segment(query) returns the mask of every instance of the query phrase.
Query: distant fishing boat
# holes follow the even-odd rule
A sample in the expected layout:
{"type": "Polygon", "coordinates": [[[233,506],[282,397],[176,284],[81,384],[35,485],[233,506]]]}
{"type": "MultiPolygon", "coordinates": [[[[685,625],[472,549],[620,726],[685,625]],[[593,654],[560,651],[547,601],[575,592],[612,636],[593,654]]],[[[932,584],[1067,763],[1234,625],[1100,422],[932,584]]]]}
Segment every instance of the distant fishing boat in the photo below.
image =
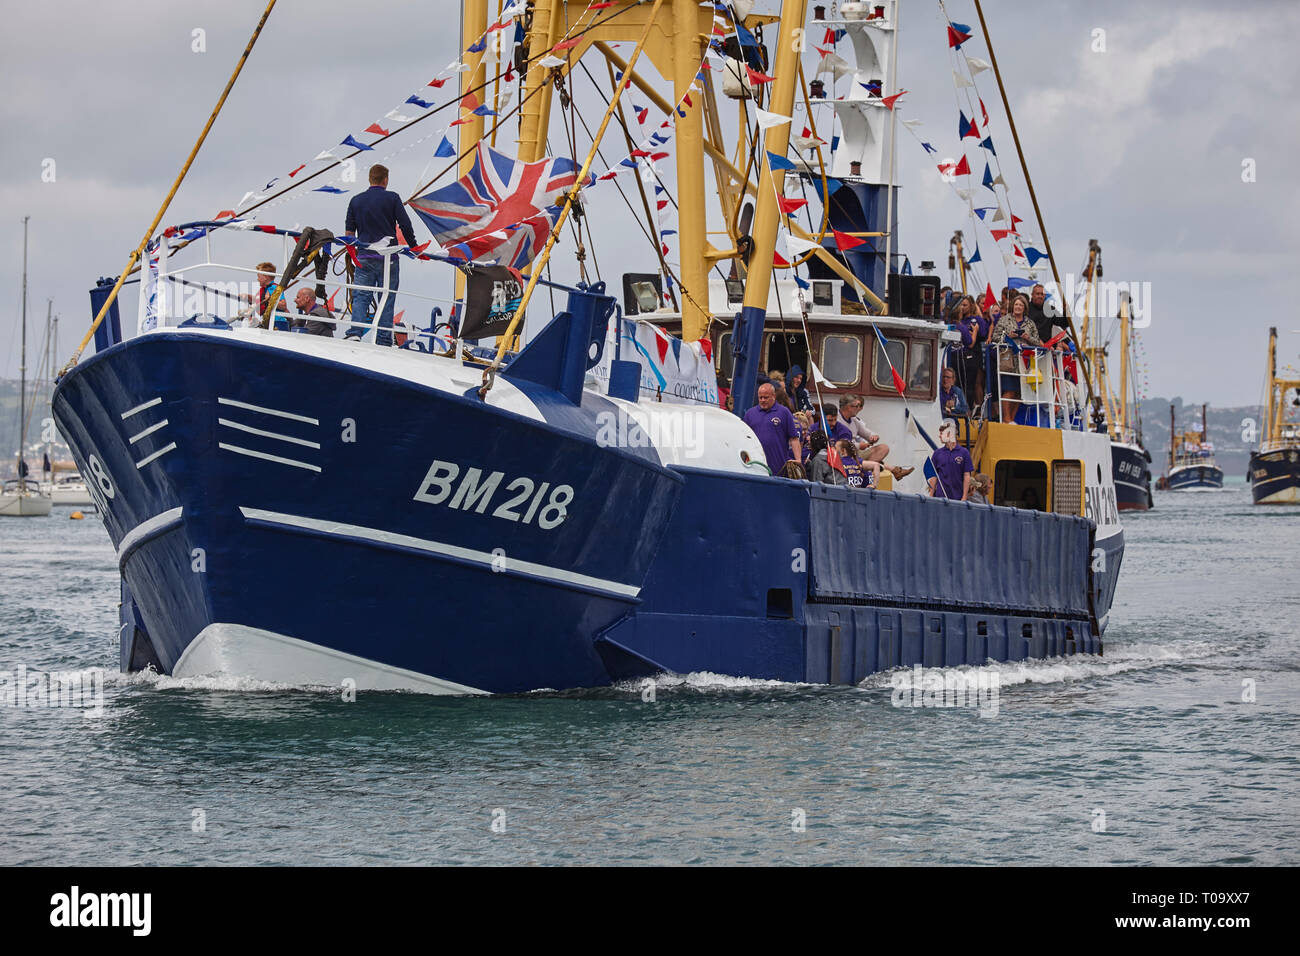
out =
{"type": "Polygon", "coordinates": [[[1172,491],[1210,490],[1221,489],[1223,485],[1223,471],[1216,463],[1214,446],[1208,439],[1207,414],[1208,406],[1203,404],[1200,430],[1177,431],[1175,405],[1170,406],[1170,442],[1169,465],[1165,480],[1165,487],[1172,491]]]}
{"type": "MultiPolygon", "coordinates": [[[[787,681],[850,684],[893,666],[953,666],[1099,652],[1124,553],[1107,436],[1087,430],[1087,369],[1073,353],[998,342],[982,355],[990,381],[1004,382],[969,426],[970,456],[994,481],[989,505],[926,495],[944,345],[953,337],[935,311],[938,278],[910,275],[894,251],[897,1],[849,5],[814,28],[829,48],[847,38],[857,62],[825,53],[822,79],[804,80],[805,2],[786,0],[779,16],[752,14],[751,4],[516,2],[491,19],[484,0],[466,0],[459,59],[379,124],[288,174],[277,188],[295,188],[444,106],[459,116],[437,150],[463,178],[408,200],[441,247],[370,244],[386,262],[374,312],[334,321],[363,326],[362,341],[275,330],[276,291],[247,325],[215,314],[233,294],[194,279],[196,271],[249,280],[255,269],[211,258],[214,242],[234,228],[283,250],[277,290],[367,286],[326,275],[324,264],[354,258],[358,240],[255,223],[258,195],[227,215],[159,230],[165,203],[121,277],[94,289],[96,355],[70,364],[55,393],[55,417],[104,515],[122,573],[121,668],[463,694],[593,686],[668,672],[710,672],[787,681]],[[759,373],[804,361],[818,404],[856,393],[899,469],[876,488],[839,487],[772,475],[762,443],[740,414],[754,404],[759,373]],[[436,345],[440,325],[413,332],[399,349],[375,341],[398,254],[411,270],[453,265],[458,271],[452,347],[436,345]],[[646,258],[607,293],[586,219],[616,215],[619,176],[645,212],[646,258]],[[122,342],[113,298],[137,260],[143,264],[137,335],[122,342]],[[566,224],[574,228],[579,284],[546,281],[552,246],[566,224]],[[515,158],[490,150],[486,136],[513,131],[519,113],[515,158]],[[178,305],[176,278],[204,296],[193,310],[178,305]],[[577,137],[590,136],[569,160],[552,149],[577,137]],[[604,101],[599,125],[574,109],[604,101]],[[430,101],[447,81],[451,98],[437,108],[430,101]],[[583,55],[601,58],[597,71],[577,68],[583,55]],[[712,221],[706,176],[718,185],[712,221]],[[660,173],[675,151],[675,179],[660,173]],[[549,310],[539,287],[559,294],[549,310]],[[730,388],[736,415],[720,405],[730,388]]],[[[963,62],[971,28],[949,23],[948,42],[963,62]]],[[[398,301],[429,309],[406,276],[398,301]]]]}
{"type": "Polygon", "coordinates": [[[1081,332],[1094,374],[1098,393],[1094,399],[1094,427],[1109,434],[1111,442],[1112,472],[1119,511],[1145,511],[1153,506],[1151,483],[1151,455],[1143,446],[1139,403],[1136,396],[1136,377],[1130,379],[1132,315],[1130,299],[1126,292],[1120,299],[1117,319],[1121,362],[1118,386],[1113,389],[1108,368],[1108,341],[1103,334],[1101,317],[1092,318],[1097,308],[1097,282],[1103,274],[1100,243],[1094,239],[1089,242],[1089,257],[1083,273],[1086,284],[1081,332]]]}
{"type": "Polygon", "coordinates": [[[47,516],[51,513],[52,501],[50,496],[42,491],[37,480],[29,479],[29,467],[25,460],[28,410],[26,388],[27,324],[27,246],[29,217],[23,217],[24,231],[21,321],[22,325],[20,361],[19,446],[17,454],[17,477],[6,482],[0,488],[0,516],[20,517],[47,516]]]}
{"type": "Polygon", "coordinates": [[[1278,378],[1276,364],[1277,328],[1270,328],[1263,431],[1259,449],[1251,454],[1249,473],[1254,504],[1287,504],[1300,503],[1300,423],[1294,410],[1300,407],[1300,378],[1278,378]]]}

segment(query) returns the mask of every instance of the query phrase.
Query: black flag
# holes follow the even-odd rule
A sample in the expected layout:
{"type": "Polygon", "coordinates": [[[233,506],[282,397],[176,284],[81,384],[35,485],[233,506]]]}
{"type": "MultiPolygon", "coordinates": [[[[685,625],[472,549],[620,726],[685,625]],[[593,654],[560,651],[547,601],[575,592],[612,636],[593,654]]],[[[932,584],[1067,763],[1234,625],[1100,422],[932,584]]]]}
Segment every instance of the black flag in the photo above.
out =
{"type": "Polygon", "coordinates": [[[24,459],[20,458],[18,464],[18,478],[26,478],[30,472],[24,459]]]}
{"type": "Polygon", "coordinates": [[[504,334],[522,299],[524,284],[519,272],[502,266],[476,266],[467,278],[465,310],[459,331],[461,339],[475,339],[504,334]]]}

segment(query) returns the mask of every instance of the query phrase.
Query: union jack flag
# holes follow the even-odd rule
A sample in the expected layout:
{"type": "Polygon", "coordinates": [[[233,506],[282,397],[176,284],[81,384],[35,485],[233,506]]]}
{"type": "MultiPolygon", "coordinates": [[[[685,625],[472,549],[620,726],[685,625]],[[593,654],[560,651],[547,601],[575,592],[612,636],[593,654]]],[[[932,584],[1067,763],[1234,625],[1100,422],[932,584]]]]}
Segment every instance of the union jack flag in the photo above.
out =
{"type": "MultiPolygon", "coordinates": [[[[494,262],[519,270],[540,252],[559,213],[558,199],[576,183],[578,168],[572,160],[558,157],[525,164],[479,143],[473,167],[460,180],[409,202],[447,254],[475,261],[494,262]]],[[[589,175],[583,185],[590,185],[596,177],[589,175]]]]}

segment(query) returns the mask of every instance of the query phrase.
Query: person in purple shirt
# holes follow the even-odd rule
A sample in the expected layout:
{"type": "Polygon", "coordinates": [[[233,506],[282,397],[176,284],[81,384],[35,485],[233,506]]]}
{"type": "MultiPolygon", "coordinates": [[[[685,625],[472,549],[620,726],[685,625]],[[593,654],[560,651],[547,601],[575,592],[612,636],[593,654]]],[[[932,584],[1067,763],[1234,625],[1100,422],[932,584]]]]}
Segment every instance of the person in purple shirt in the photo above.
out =
{"type": "Polygon", "coordinates": [[[797,426],[790,410],[776,402],[774,387],[770,384],[763,384],[758,388],[757,397],[758,404],[746,411],[743,420],[754,432],[762,445],[769,469],[773,475],[780,475],[787,461],[800,461],[802,456],[797,426]]]}
{"type": "Polygon", "coordinates": [[[938,433],[944,445],[932,453],[930,460],[937,476],[928,479],[931,496],[959,500],[967,500],[973,467],[969,450],[956,444],[956,425],[950,420],[945,420],[938,433]]]}
{"type": "MultiPolygon", "coordinates": [[[[353,283],[360,286],[379,287],[384,286],[384,257],[381,253],[368,249],[369,245],[388,239],[399,245],[413,243],[414,233],[411,221],[398,194],[388,190],[388,169],[376,163],[369,170],[370,189],[352,196],[346,213],[345,234],[358,240],[356,253],[359,264],[355,271],[353,283]]],[[[375,340],[378,345],[391,346],[394,305],[399,282],[399,258],[393,254],[390,261],[388,281],[389,290],[379,321],[375,340]]],[[[351,308],[354,324],[345,334],[346,338],[359,338],[369,330],[359,322],[370,323],[372,301],[384,293],[353,288],[351,292],[351,308]]]]}
{"type": "MultiPolygon", "coordinates": [[[[822,408],[822,415],[824,416],[827,432],[832,443],[842,440],[854,441],[853,432],[842,422],[838,420],[838,407],[833,404],[824,404],[822,408]]],[[[821,417],[814,420],[812,431],[822,431],[821,417]]]]}

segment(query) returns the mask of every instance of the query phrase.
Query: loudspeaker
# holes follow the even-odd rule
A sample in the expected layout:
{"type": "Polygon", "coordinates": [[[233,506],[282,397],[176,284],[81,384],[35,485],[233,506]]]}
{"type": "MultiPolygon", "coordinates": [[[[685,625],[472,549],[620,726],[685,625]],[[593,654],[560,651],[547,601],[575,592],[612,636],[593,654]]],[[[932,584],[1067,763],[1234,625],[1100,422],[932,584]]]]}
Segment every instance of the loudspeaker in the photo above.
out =
{"type": "Polygon", "coordinates": [[[938,320],[942,318],[939,313],[938,296],[940,288],[940,278],[936,276],[915,276],[893,273],[888,276],[889,310],[891,315],[903,317],[938,320]]]}

